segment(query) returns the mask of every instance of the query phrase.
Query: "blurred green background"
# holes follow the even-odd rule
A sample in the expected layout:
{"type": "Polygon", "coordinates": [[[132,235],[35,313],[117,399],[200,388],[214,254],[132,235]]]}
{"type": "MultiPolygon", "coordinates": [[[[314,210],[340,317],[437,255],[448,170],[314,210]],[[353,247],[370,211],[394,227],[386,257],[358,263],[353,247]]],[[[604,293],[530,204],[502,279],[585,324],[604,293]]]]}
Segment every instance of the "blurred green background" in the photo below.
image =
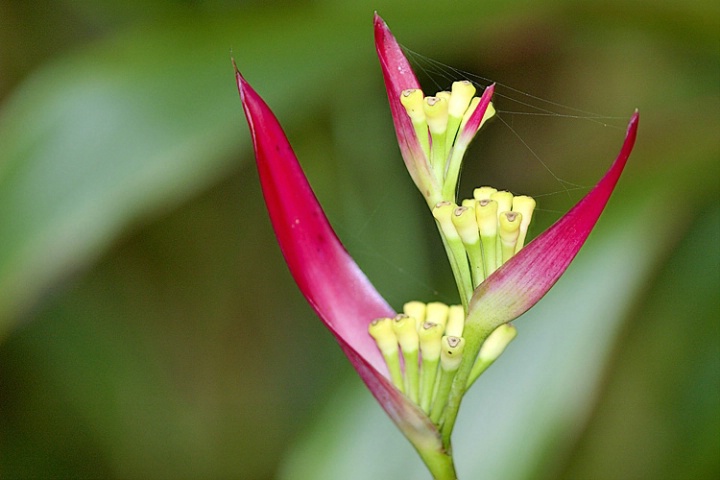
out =
{"type": "MultiPolygon", "coordinates": [[[[410,299],[455,301],[450,275],[434,227],[400,160],[372,38],[372,12],[378,9],[402,44],[428,57],[501,83],[496,103],[501,119],[490,124],[472,147],[463,175],[462,194],[486,183],[539,197],[536,235],[573,204],[598,179],[618,152],[627,120],[636,106],[641,112],[639,140],[625,174],[598,227],[565,277],[535,309],[516,322],[521,336],[467,396],[454,440],[461,479],[699,479],[720,477],[720,35],[720,6],[714,1],[411,2],[368,1],[235,2],[228,0],[40,1],[0,0],[0,476],[7,478],[237,478],[249,479],[428,478],[418,458],[372,399],[291,281],[267,220],[230,61],[231,56],[281,120],[317,194],[348,249],[395,308],[410,299]],[[505,87],[609,117],[599,122],[553,116],[519,115],[520,101],[565,114],[575,114],[505,87]]],[[[436,71],[422,81],[450,84],[436,71]]]]}

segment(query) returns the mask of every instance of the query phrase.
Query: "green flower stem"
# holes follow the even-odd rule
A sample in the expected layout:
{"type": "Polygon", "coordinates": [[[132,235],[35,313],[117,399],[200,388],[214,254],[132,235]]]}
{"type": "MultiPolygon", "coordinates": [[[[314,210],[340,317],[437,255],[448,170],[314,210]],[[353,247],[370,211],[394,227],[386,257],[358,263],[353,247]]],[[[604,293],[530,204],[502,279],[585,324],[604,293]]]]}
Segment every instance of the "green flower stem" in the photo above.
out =
{"type": "Polygon", "coordinates": [[[446,168],[444,179],[442,182],[442,198],[451,200],[455,198],[456,190],[463,157],[465,153],[466,149],[456,144],[451,150],[446,168]]]}
{"type": "Polygon", "coordinates": [[[439,451],[435,449],[421,449],[416,447],[421,457],[433,476],[434,480],[457,480],[457,476],[454,465],[450,446],[448,445],[444,451],[439,451]]]}
{"type": "Polygon", "coordinates": [[[445,152],[446,148],[445,143],[445,131],[437,134],[431,133],[432,142],[431,147],[431,162],[436,176],[441,182],[444,177],[446,165],[446,159],[445,152]]]}
{"type": "Polygon", "coordinates": [[[422,410],[429,414],[434,392],[439,362],[439,358],[434,360],[427,360],[423,357],[421,368],[421,373],[420,377],[421,381],[420,392],[420,406],[422,410]]]}
{"type": "Polygon", "coordinates": [[[398,348],[398,340],[392,326],[393,320],[389,318],[380,318],[371,322],[368,328],[368,332],[375,340],[388,368],[393,385],[404,393],[404,381],[399,359],[398,348]]]}
{"type": "Polygon", "coordinates": [[[454,242],[447,239],[440,224],[436,222],[454,277],[457,285],[463,308],[467,311],[469,299],[472,293],[470,270],[466,260],[466,256],[464,248],[458,237],[454,242]]]}
{"type": "Polygon", "coordinates": [[[387,353],[383,352],[383,356],[386,363],[393,383],[395,387],[402,392],[404,392],[404,380],[399,360],[399,356],[397,352],[393,353],[387,353]]]}
{"type": "Polygon", "coordinates": [[[462,361],[455,377],[444,413],[444,419],[441,431],[443,443],[446,447],[450,445],[450,439],[459,410],[462,398],[466,390],[466,386],[475,361],[482,345],[487,337],[492,333],[493,329],[482,325],[477,319],[467,318],[464,332],[465,344],[462,361]]]}
{"type": "Polygon", "coordinates": [[[442,340],[441,357],[440,365],[441,374],[430,414],[430,418],[435,424],[439,424],[449,397],[454,378],[462,362],[464,350],[465,341],[462,337],[448,336],[443,336],[442,340]]]}
{"type": "Polygon", "coordinates": [[[422,361],[420,375],[420,406],[425,413],[429,414],[434,394],[438,368],[440,360],[440,351],[442,347],[441,339],[443,334],[443,326],[439,324],[431,322],[426,322],[421,327],[419,333],[419,338],[422,361]]]}
{"type": "Polygon", "coordinates": [[[419,361],[418,348],[413,351],[407,352],[403,350],[405,369],[406,391],[413,403],[417,404],[419,400],[419,361]]]}
{"type": "Polygon", "coordinates": [[[440,378],[438,384],[437,393],[433,403],[430,418],[435,424],[439,423],[451,392],[453,380],[458,370],[452,371],[447,371],[441,368],[440,378]]]}
{"type": "Polygon", "coordinates": [[[419,358],[418,354],[419,344],[419,339],[416,320],[404,314],[398,314],[392,322],[392,328],[402,352],[405,370],[405,392],[416,405],[418,401],[418,388],[419,384],[418,373],[418,366],[419,358]]]}
{"type": "Polygon", "coordinates": [[[468,258],[470,262],[471,270],[473,281],[473,287],[477,287],[485,278],[481,242],[470,244],[465,244],[468,258]]]}

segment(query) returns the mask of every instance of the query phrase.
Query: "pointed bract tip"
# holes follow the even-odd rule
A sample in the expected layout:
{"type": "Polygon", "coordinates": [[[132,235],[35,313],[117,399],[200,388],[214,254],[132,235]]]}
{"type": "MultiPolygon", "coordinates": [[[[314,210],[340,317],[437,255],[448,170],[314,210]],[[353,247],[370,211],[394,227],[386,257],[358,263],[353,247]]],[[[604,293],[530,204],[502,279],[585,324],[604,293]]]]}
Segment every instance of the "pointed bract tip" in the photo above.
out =
{"type": "Polygon", "coordinates": [[[628,126],[628,130],[632,129],[636,129],[639,121],[639,109],[636,108],[632,116],[628,126]]]}
{"type": "Polygon", "coordinates": [[[376,12],[375,12],[373,21],[376,40],[376,43],[379,37],[382,37],[387,35],[391,35],[389,28],[383,18],[376,12]]]}
{"type": "Polygon", "coordinates": [[[238,89],[242,102],[245,103],[245,95],[247,90],[251,88],[247,82],[242,75],[238,68],[234,58],[231,58],[232,62],[235,72],[236,80],[238,89]]]}
{"type": "Polygon", "coordinates": [[[629,155],[634,145],[636,139],[638,126],[639,122],[639,112],[636,108],[628,124],[626,132],[626,137],[621,151],[623,155],[629,155]]]}

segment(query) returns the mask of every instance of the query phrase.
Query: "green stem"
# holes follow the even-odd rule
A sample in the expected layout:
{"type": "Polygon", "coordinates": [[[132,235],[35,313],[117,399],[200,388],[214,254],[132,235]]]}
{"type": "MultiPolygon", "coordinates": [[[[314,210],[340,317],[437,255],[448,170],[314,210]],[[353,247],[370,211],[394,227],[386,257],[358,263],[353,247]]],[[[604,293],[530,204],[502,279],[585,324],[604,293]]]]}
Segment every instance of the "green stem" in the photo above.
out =
{"type": "Polygon", "coordinates": [[[452,383],[457,371],[448,371],[441,368],[440,378],[436,396],[433,402],[430,417],[434,424],[438,424],[439,421],[442,415],[451,391],[452,383]]]}
{"type": "Polygon", "coordinates": [[[457,476],[451,452],[449,445],[445,451],[439,451],[434,449],[418,450],[418,452],[435,480],[457,480],[457,476]]]}
{"type": "Polygon", "coordinates": [[[468,307],[468,302],[472,295],[471,275],[464,248],[458,237],[457,245],[453,245],[446,237],[439,222],[435,221],[444,246],[458,290],[464,310],[467,311],[468,307]]]}
{"type": "Polygon", "coordinates": [[[422,410],[429,414],[434,392],[439,362],[439,359],[430,360],[423,358],[422,360],[420,376],[421,381],[420,390],[420,406],[422,410]]]}
{"type": "Polygon", "coordinates": [[[464,330],[465,346],[462,362],[455,377],[447,404],[444,413],[444,419],[441,431],[443,444],[447,446],[450,445],[450,439],[458,413],[461,401],[466,389],[467,382],[480,349],[486,338],[492,333],[493,329],[485,327],[469,320],[464,330]]]}
{"type": "Polygon", "coordinates": [[[442,197],[446,199],[455,199],[458,180],[463,157],[466,149],[455,145],[451,152],[446,169],[445,176],[441,178],[442,190],[442,197]]]}

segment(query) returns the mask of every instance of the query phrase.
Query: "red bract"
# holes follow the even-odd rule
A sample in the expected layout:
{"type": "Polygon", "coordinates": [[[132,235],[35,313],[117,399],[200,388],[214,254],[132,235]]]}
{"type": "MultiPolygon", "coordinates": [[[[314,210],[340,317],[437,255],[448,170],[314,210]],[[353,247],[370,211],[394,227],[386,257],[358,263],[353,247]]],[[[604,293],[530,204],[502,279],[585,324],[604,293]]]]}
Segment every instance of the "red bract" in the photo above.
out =
{"type": "Polygon", "coordinates": [[[595,187],[577,204],[551,227],[524,248],[477,288],[470,303],[468,317],[469,321],[478,321],[492,328],[513,320],[528,310],[544,296],[565,271],[586,240],[607,203],[626,164],[635,142],[639,118],[639,114],[635,111],[628,126],[625,140],[618,156],[610,169],[595,187]]]}
{"type": "Polygon", "coordinates": [[[386,412],[415,445],[422,444],[427,448],[441,449],[439,435],[436,428],[423,412],[394,387],[388,380],[387,368],[373,340],[368,333],[368,324],[375,318],[396,315],[393,310],[370,283],[338,239],[319,204],[277,119],[262,99],[237,71],[237,82],[245,113],[250,127],[263,194],[279,244],[289,268],[302,293],[334,336],[367,386],[386,412]]]}

